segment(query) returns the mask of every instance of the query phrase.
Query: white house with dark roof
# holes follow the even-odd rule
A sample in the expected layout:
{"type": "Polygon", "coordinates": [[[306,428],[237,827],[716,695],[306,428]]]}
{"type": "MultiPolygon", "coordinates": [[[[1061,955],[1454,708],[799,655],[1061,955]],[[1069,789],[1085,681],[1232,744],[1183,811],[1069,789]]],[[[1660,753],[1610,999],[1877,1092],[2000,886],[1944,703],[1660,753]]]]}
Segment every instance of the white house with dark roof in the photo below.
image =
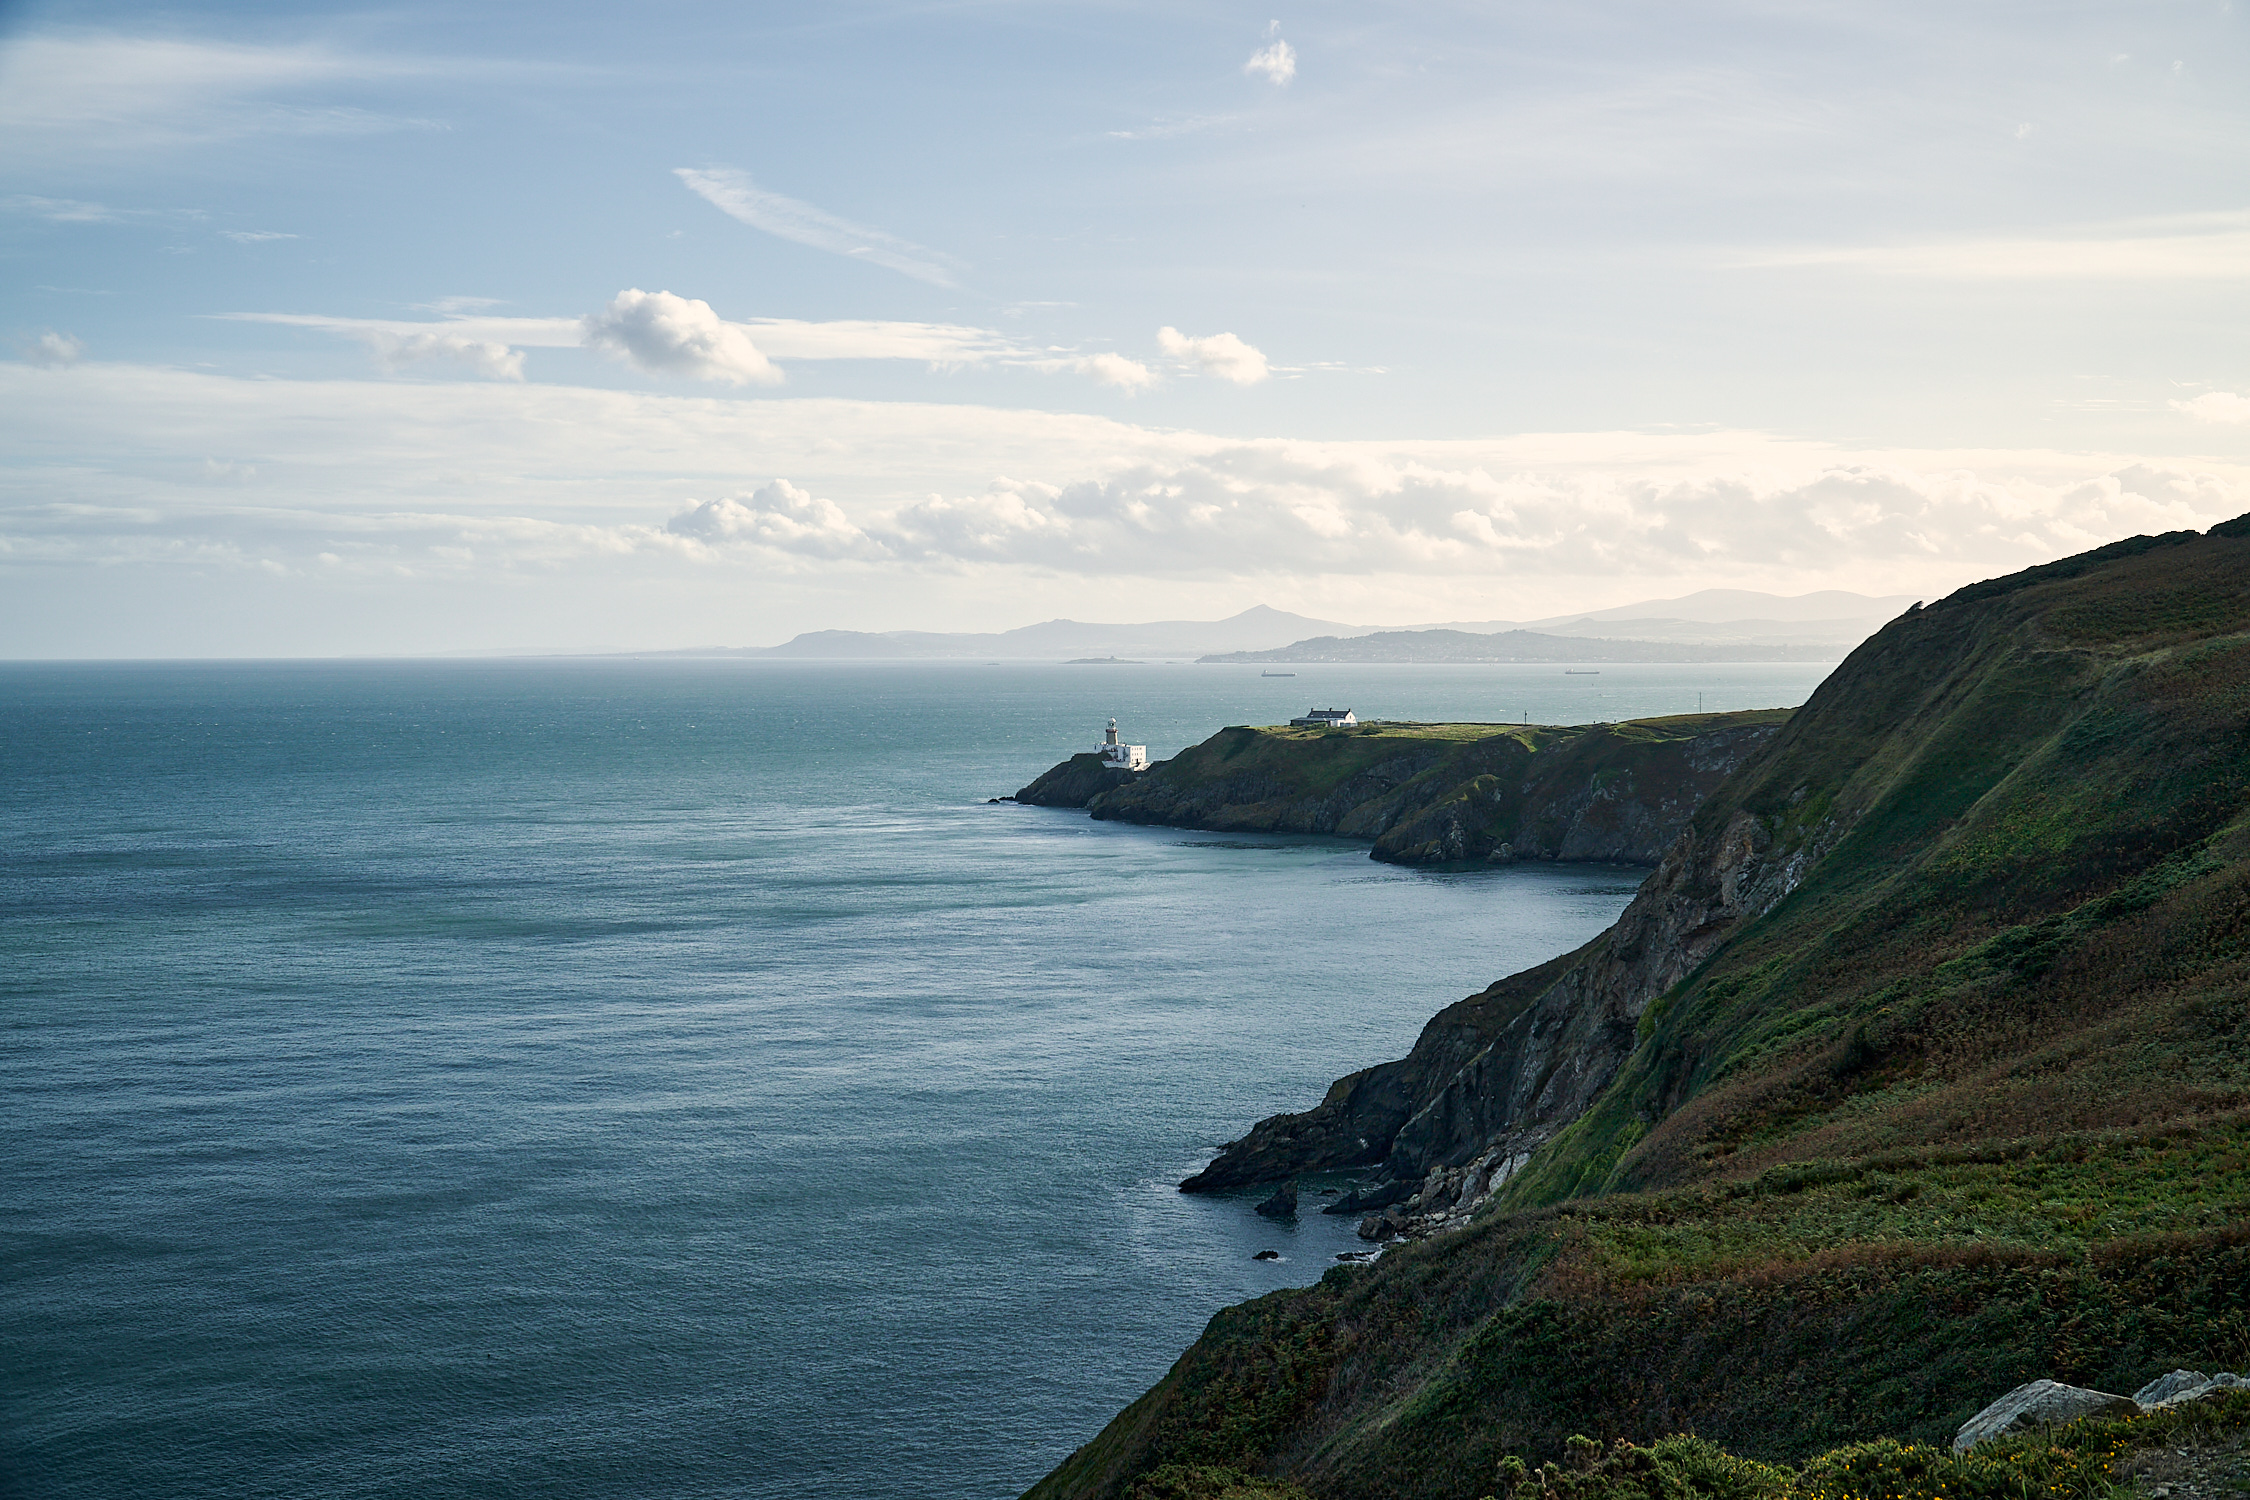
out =
{"type": "Polygon", "coordinates": [[[1289,723],[1294,727],[1352,727],[1359,723],[1351,709],[1321,708],[1311,708],[1305,716],[1292,719],[1289,723]]]}

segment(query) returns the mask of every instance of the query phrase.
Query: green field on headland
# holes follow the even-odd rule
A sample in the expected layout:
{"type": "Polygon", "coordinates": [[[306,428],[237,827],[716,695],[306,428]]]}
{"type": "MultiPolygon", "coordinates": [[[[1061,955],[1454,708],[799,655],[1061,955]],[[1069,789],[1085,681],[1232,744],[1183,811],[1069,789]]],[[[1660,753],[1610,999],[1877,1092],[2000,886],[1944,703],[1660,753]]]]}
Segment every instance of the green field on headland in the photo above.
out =
{"type": "Polygon", "coordinates": [[[1168,1376],[1031,1492],[1037,1498],[1248,1494],[1377,1497],[1784,1495],[2098,1497],[2127,1479],[2128,1438],[2027,1442],[2013,1490],[1974,1465],[1918,1458],[2009,1387],[2043,1377],[2125,1393],[2172,1368],[2250,1368],[2250,516],[2207,533],[2141,537],[1962,591],[1886,626],[1701,802],[1619,923],[1590,944],[1441,1011],[1407,1057],[1340,1079],[1314,1108],[1261,1121],[1189,1186],[1255,1193],[1307,1171],[1357,1171],[1387,1254],[1220,1314],[1168,1376]],[[1702,1460],[1674,1444],[1664,1480],[1644,1446],[1689,1431],[1728,1451],[1702,1460]]]}

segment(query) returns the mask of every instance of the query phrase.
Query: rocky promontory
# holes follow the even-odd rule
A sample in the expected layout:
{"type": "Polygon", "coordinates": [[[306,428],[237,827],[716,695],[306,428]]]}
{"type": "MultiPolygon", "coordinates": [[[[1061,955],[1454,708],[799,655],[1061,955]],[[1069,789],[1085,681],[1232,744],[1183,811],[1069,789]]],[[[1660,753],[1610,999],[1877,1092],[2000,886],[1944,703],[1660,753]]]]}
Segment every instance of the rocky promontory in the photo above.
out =
{"type": "Polygon", "coordinates": [[[1097,752],[1086,752],[1075,755],[1053,767],[1014,794],[1013,800],[1024,804],[1053,807],[1084,808],[1097,797],[1123,786],[1141,774],[1105,763],[1097,752]]]}
{"type": "Polygon", "coordinates": [[[1382,723],[1345,728],[1231,728],[1138,774],[1103,766],[1095,754],[1074,755],[1016,794],[1017,800],[1044,806],[1083,806],[1097,819],[1219,831],[1311,833],[1368,839],[1377,860],[1408,865],[1524,861],[1657,862],[1710,791],[1783,726],[1788,709],[1675,716],[1586,726],[1382,723]]]}

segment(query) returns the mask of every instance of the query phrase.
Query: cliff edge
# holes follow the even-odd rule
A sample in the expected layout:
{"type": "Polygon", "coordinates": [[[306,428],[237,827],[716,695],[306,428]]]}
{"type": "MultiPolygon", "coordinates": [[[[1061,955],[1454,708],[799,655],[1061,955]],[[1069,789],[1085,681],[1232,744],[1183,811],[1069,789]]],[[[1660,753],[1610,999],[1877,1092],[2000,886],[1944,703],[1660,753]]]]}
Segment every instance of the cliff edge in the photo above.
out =
{"type": "Polygon", "coordinates": [[[1397,1198],[1372,1225],[1391,1244],[1379,1262],[1222,1312],[1168,1376],[1032,1492],[1041,1497],[1125,1495],[1158,1469],[1284,1477],[1323,1497],[1486,1496],[1507,1455],[1558,1456],[1571,1433],[1641,1441],[1689,1429],[1773,1460],[1889,1433],[1943,1442],[1976,1407],[1961,1391],[2049,1378],[2110,1390],[2236,1346],[2250,1315],[2250,516],[2210,531],[2135,538],[1970,588],[1902,616],[1865,644],[1699,808],[1618,923],[1592,943],[1440,1012],[1406,1058],[1340,1079],[1314,1109],[1263,1121],[1188,1186],[1246,1186],[1322,1167],[1360,1167],[1397,1198]]]}

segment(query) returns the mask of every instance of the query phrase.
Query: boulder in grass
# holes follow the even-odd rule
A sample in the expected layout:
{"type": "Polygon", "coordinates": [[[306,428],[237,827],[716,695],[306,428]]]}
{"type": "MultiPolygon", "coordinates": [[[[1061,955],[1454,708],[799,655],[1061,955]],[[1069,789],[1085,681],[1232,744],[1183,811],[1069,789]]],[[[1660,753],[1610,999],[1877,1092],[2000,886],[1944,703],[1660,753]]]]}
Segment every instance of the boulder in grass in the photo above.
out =
{"type": "Polygon", "coordinates": [[[2159,1378],[2143,1388],[2134,1398],[2145,1408],[2173,1407],[2213,1398],[2234,1391],[2250,1390],[2250,1380],[2228,1371],[2206,1377],[2200,1372],[2180,1370],[2159,1378]]]}
{"type": "Polygon", "coordinates": [[[2151,1381],[2135,1392],[2133,1400],[2145,1407],[2150,1407],[2210,1383],[2211,1377],[2201,1372],[2182,1369],[2170,1372],[2151,1381]]]}
{"type": "Polygon", "coordinates": [[[1959,1430],[1951,1446],[1955,1452],[1966,1452],[1983,1443],[2008,1435],[2098,1415],[2127,1415],[2141,1410],[2139,1403],[2132,1398],[2042,1379],[2015,1388],[1976,1414],[1959,1430]]]}

